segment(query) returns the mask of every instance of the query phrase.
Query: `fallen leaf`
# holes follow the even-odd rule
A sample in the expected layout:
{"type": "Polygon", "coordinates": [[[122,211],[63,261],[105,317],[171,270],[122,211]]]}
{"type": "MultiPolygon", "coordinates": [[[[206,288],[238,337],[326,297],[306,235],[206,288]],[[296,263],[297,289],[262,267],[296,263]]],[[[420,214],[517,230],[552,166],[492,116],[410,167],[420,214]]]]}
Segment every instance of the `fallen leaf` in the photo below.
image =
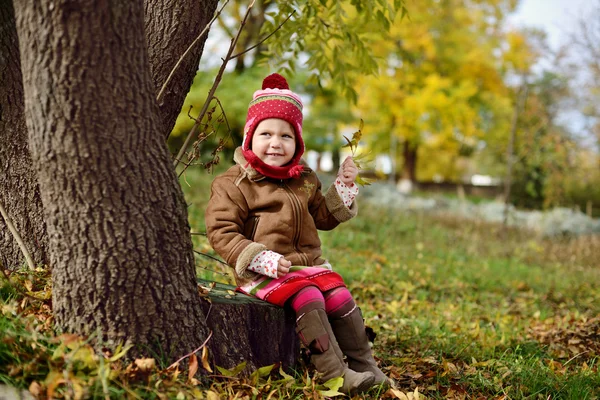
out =
{"type": "Polygon", "coordinates": [[[245,369],[247,363],[248,362],[244,361],[232,369],[228,369],[217,366],[216,367],[219,372],[223,375],[225,376],[232,377],[237,376],[241,371],[245,369]]]}
{"type": "Polygon", "coordinates": [[[388,393],[390,393],[397,398],[403,400],[409,400],[408,396],[404,393],[396,389],[389,388],[388,393]]]}
{"type": "Polygon", "coordinates": [[[211,373],[213,372],[208,361],[208,350],[206,346],[204,346],[202,351],[202,355],[201,359],[202,363],[204,369],[211,373]]]}
{"type": "Polygon", "coordinates": [[[194,377],[198,370],[198,362],[197,357],[195,353],[193,353],[190,357],[189,367],[188,372],[188,383],[190,383],[194,377]]]}
{"type": "Polygon", "coordinates": [[[143,372],[148,372],[154,369],[156,364],[154,359],[152,358],[144,358],[140,359],[136,359],[134,362],[138,369],[143,372]]]}

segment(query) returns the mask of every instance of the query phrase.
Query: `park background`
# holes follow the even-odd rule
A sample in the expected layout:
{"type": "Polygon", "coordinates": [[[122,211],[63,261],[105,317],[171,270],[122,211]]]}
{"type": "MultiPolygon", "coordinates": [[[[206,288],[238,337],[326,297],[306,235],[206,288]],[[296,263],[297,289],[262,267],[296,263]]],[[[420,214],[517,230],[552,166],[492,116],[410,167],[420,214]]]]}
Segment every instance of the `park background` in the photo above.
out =
{"type": "MultiPolygon", "coordinates": [[[[324,251],[347,281],[368,323],[378,334],[373,348],[383,370],[398,382],[396,388],[384,393],[375,390],[364,398],[598,398],[599,276],[600,135],[598,39],[599,3],[582,16],[575,8],[562,46],[549,45],[544,32],[508,23],[519,1],[441,1],[406,2],[384,14],[372,9],[359,10],[332,2],[315,2],[317,13],[284,21],[296,4],[257,3],[240,36],[238,54],[274,30],[269,40],[228,64],[204,119],[197,119],[220,67],[218,54],[235,34],[246,11],[246,2],[230,2],[212,28],[203,61],[167,143],[175,158],[195,124],[193,145],[178,165],[196,251],[197,275],[212,280],[232,284],[227,268],[205,256],[215,256],[202,234],[210,181],[230,164],[232,150],[240,144],[247,104],[267,73],[280,71],[305,101],[304,138],[324,182],[330,182],[338,161],[355,148],[344,147],[361,130],[356,152],[362,164],[361,175],[374,181],[361,189],[359,217],[322,236],[324,251]],[[517,224],[521,212],[552,216],[552,224],[571,220],[564,229],[542,230],[517,224]],[[486,207],[494,209],[495,218],[484,218],[486,207]]],[[[278,369],[231,380],[236,371],[218,371],[207,379],[175,373],[159,362],[146,369],[121,363],[120,356],[102,360],[87,343],[87,337],[68,343],[53,336],[51,306],[28,301],[14,286],[21,285],[34,295],[49,295],[49,272],[43,269],[15,271],[2,291],[2,329],[7,333],[0,347],[0,381],[44,396],[50,389],[55,397],[205,398],[323,398],[329,389],[315,385],[305,367],[298,369],[295,381],[278,369]]]]}

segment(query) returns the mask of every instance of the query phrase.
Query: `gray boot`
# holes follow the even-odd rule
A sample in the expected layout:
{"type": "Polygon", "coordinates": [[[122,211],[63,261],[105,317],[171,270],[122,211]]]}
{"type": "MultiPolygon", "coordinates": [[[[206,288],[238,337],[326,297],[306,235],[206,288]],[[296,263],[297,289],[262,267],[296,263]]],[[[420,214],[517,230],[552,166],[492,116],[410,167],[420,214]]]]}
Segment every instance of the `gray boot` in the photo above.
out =
{"type": "Polygon", "coordinates": [[[347,358],[349,368],[358,372],[371,372],[375,375],[374,385],[388,385],[392,382],[387,377],[377,366],[376,362],[373,357],[366,333],[363,319],[358,307],[348,315],[340,319],[332,319],[330,322],[334,333],[340,348],[347,358]]]}
{"type": "Polygon", "coordinates": [[[363,392],[372,387],[375,378],[373,374],[369,372],[356,372],[348,368],[340,357],[342,353],[338,346],[325,312],[323,309],[315,309],[301,316],[297,323],[296,331],[301,341],[311,351],[311,360],[318,372],[322,373],[322,381],[325,382],[333,378],[342,376],[344,380],[340,392],[348,394],[353,394],[357,392],[363,392]]]}

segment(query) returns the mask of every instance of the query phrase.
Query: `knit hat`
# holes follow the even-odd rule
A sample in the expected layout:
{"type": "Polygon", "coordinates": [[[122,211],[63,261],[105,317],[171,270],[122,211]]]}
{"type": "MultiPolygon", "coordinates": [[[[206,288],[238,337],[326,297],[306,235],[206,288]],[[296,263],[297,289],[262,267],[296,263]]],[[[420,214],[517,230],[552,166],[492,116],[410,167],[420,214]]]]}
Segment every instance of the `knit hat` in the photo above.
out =
{"type": "Polygon", "coordinates": [[[303,166],[299,162],[304,152],[304,143],[302,139],[302,102],[299,96],[290,90],[286,79],[280,75],[275,73],[268,76],[263,80],[262,89],[255,92],[249,106],[244,132],[242,147],[243,155],[251,166],[260,173],[265,176],[278,179],[298,178],[303,170],[303,166]],[[296,150],[292,159],[285,166],[272,166],[265,163],[252,151],[251,146],[253,135],[258,124],[262,121],[271,118],[276,118],[288,121],[295,131],[296,150]]]}

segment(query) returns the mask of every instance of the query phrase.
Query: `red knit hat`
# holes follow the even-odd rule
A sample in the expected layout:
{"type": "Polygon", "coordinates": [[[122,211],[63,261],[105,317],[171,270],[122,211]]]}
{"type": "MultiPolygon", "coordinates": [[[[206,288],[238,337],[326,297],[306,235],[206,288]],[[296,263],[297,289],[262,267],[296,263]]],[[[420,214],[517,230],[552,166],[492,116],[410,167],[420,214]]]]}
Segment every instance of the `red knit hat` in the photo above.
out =
{"type": "Polygon", "coordinates": [[[275,73],[268,76],[263,80],[262,89],[255,92],[249,106],[244,132],[242,147],[243,154],[250,165],[261,174],[271,178],[282,179],[295,178],[299,177],[304,168],[298,164],[304,152],[304,143],[302,137],[302,102],[299,96],[290,90],[286,79],[280,75],[275,73]],[[285,166],[271,166],[261,161],[251,149],[252,138],[258,124],[262,121],[271,118],[277,118],[287,121],[295,130],[296,150],[292,159],[285,166]]]}

